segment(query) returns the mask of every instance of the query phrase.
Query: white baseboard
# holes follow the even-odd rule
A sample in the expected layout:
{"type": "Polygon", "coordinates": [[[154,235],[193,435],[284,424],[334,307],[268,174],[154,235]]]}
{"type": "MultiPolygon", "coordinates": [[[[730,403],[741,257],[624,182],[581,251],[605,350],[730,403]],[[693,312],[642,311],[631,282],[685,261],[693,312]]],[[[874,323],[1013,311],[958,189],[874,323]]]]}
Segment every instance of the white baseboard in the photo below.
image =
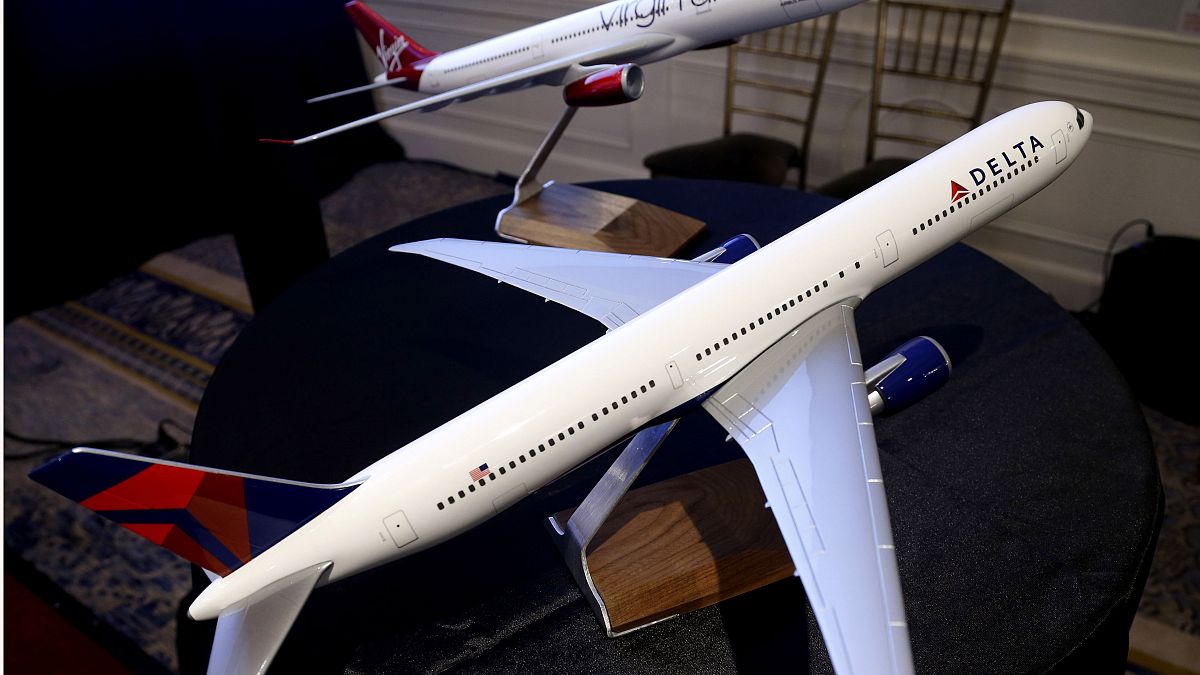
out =
{"type": "Polygon", "coordinates": [[[1006,222],[1003,218],[970,235],[965,242],[994,258],[1020,274],[1055,299],[1062,306],[1071,310],[1083,309],[1095,301],[1099,296],[1103,280],[1102,270],[1104,257],[1103,246],[1099,251],[1091,242],[1073,241],[1071,236],[1047,237],[1045,228],[1018,222],[1006,222]]]}

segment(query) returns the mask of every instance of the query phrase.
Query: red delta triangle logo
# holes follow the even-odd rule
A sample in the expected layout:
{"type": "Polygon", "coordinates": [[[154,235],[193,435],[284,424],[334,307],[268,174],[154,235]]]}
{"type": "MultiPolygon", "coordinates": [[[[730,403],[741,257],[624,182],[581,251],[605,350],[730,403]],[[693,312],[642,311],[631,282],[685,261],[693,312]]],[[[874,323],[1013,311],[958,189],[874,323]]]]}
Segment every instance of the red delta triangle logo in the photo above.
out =
{"type": "Polygon", "coordinates": [[[951,180],[950,184],[951,190],[951,203],[958,201],[961,198],[968,194],[968,190],[956,182],[951,180]]]}

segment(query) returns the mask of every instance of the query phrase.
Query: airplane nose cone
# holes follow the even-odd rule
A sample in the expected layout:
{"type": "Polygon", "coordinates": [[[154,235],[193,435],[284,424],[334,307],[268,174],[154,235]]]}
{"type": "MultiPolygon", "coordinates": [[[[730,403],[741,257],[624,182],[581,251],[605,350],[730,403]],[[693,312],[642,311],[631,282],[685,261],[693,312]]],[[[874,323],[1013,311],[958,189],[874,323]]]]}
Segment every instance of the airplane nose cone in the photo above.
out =
{"type": "Polygon", "coordinates": [[[831,13],[841,11],[859,3],[864,0],[820,0],[819,5],[824,12],[831,13]]]}

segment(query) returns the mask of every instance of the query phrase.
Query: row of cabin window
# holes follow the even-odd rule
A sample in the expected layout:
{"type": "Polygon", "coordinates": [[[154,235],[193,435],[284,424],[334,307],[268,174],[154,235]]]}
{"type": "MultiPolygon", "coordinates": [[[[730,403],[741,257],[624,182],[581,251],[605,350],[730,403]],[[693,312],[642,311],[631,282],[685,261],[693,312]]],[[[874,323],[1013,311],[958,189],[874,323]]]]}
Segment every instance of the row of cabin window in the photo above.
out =
{"type": "Polygon", "coordinates": [[[521,53],[528,51],[531,47],[527,46],[522,48],[497,55],[484,59],[482,59],[466,64],[448,69],[446,72],[453,72],[467,68],[521,53]]]}
{"type": "MultiPolygon", "coordinates": [[[[556,43],[605,29],[605,25],[599,25],[586,30],[554,38],[550,42],[556,43]]],[[[661,7],[654,10],[650,15],[659,16],[665,16],[669,11],[669,7],[665,2],[661,7]]],[[[623,26],[628,23],[646,18],[646,16],[636,17],[632,20],[625,18],[614,25],[623,26]]],[[[714,4],[717,0],[710,0],[714,4]]]]}
{"type": "MultiPolygon", "coordinates": [[[[796,306],[797,302],[803,302],[805,297],[810,297],[815,293],[819,293],[822,288],[828,288],[829,284],[828,280],[823,280],[820,284],[816,285],[811,289],[793,299],[769,312],[763,317],[759,317],[756,322],[751,322],[748,326],[749,330],[755,330],[756,325],[764,325],[765,320],[770,320],[792,307],[796,306]]],[[[705,348],[704,352],[695,354],[697,361],[702,361],[704,357],[712,355],[714,351],[719,351],[722,345],[729,346],[730,340],[737,341],[739,332],[733,332],[729,338],[724,338],[719,342],[714,343],[713,348],[705,348]]],[[[739,335],[747,335],[747,327],[742,327],[739,335]]],[[[839,278],[845,278],[845,270],[837,272],[839,278]]],[[[854,265],[856,270],[861,268],[861,261],[856,261],[854,265]]]]}
{"type": "Polygon", "coordinates": [[[603,29],[603,25],[599,26],[596,26],[584,31],[574,33],[554,38],[550,41],[553,43],[561,42],[570,39],[595,32],[603,29]]]}
{"type": "Polygon", "coordinates": [[[960,209],[970,203],[972,199],[978,199],[986,192],[990,192],[993,187],[997,187],[1018,174],[1033,166],[1039,159],[1036,154],[1033,159],[1025,162],[990,184],[985,186],[976,192],[970,193],[940,214],[936,214],[925,222],[914,228],[911,234],[916,235],[927,228],[931,228],[935,222],[940,222],[940,219],[954,213],[956,208],[960,209]]]}
{"type": "MultiPolygon", "coordinates": [[[[517,460],[509,460],[507,468],[502,464],[497,471],[501,475],[505,475],[509,469],[515,469],[519,463],[525,463],[527,459],[525,454],[520,454],[517,460]]],[[[582,421],[578,421],[575,425],[557,434],[558,441],[564,441],[568,435],[575,435],[576,428],[583,430],[586,424],[582,421]]],[[[538,452],[546,452],[547,445],[552,447],[556,444],[555,437],[550,437],[545,444],[539,444],[537,448],[528,450],[529,458],[537,457],[538,452]]],[[[459,490],[457,495],[459,499],[465,498],[467,492],[476,492],[476,483],[470,483],[465,490],[459,490]]],[[[638,395],[638,389],[630,391],[629,396],[623,396],[619,399],[621,404],[627,404],[630,398],[636,399],[638,395]]],[[[477,481],[480,487],[486,486],[488,480],[496,481],[496,472],[491,472],[488,476],[477,481]]],[[[649,380],[647,384],[640,385],[639,389],[644,394],[656,386],[655,380],[649,380]]],[[[452,505],[456,501],[455,496],[451,495],[444,502],[437,502],[437,508],[442,511],[447,503],[452,505]]],[[[605,415],[610,414],[610,407],[603,407],[601,412],[605,415]]],[[[611,405],[613,411],[619,408],[619,404],[614,400],[611,405]]],[[[600,415],[593,412],[592,417],[593,421],[597,421],[600,415]]]]}

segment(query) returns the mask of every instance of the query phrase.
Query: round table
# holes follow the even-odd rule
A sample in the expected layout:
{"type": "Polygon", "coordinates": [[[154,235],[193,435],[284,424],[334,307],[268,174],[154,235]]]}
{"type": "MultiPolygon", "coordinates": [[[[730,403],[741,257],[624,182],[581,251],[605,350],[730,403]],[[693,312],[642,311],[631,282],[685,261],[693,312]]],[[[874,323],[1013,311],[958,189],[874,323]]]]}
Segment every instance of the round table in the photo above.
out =
{"type": "MultiPolygon", "coordinates": [[[[877,433],[917,671],[923,673],[1122,671],[1128,630],[1144,583],[1161,516],[1161,488],[1143,418],[1119,374],[1086,332],[1046,295],[1004,267],[965,245],[957,245],[867,298],[856,314],[861,346],[868,365],[911,336],[927,334],[943,342],[955,363],[950,383],[903,413],[878,420],[877,433]]],[[[480,275],[432,260],[387,252],[396,243],[436,237],[495,239],[491,224],[506,199],[492,198],[420,218],[347,250],[301,280],[251,322],[225,356],[203,397],[195,425],[192,460],[198,464],[313,482],[336,482],[601,335],[604,329],[590,318],[480,275]]],[[[831,670],[799,580],[791,579],[616,639],[605,637],[542,526],[545,515],[576,505],[615,455],[612,450],[485,524],[434,549],[315,591],[276,659],[275,672],[731,672],[831,670]]],[[[710,181],[614,181],[592,185],[702,218],[709,227],[680,257],[693,257],[742,231],[767,244],[837,203],[830,199],[784,189],[710,181]]],[[[713,420],[699,412],[684,419],[641,477],[648,482],[742,456],[713,420]]],[[[202,657],[189,653],[183,659],[187,671],[202,657]]]]}

